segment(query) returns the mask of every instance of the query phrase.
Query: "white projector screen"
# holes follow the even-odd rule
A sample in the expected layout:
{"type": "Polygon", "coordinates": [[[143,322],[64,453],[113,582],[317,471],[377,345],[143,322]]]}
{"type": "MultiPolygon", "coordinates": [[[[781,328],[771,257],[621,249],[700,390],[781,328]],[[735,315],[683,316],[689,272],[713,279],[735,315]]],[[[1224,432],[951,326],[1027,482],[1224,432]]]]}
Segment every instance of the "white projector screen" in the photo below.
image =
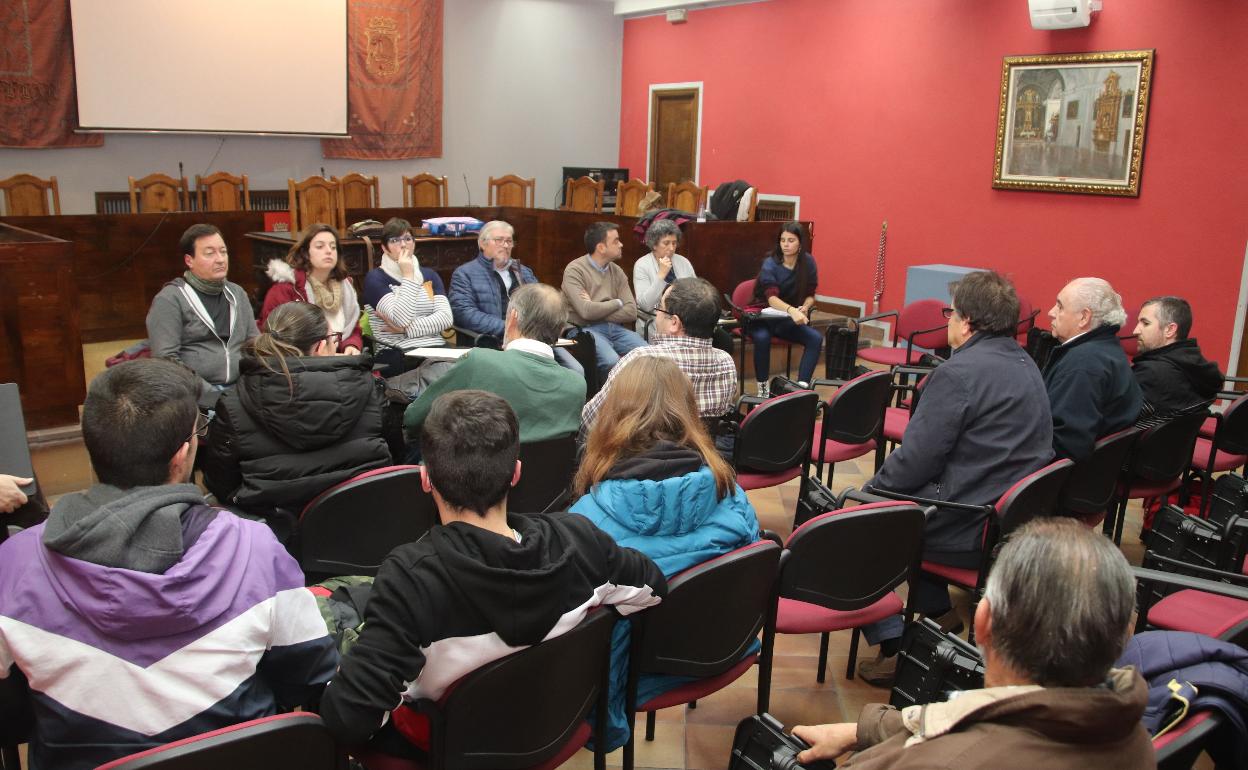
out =
{"type": "Polygon", "coordinates": [[[347,123],[347,0],[70,0],[79,120],[82,130],[163,131],[345,135],[347,123]]]}

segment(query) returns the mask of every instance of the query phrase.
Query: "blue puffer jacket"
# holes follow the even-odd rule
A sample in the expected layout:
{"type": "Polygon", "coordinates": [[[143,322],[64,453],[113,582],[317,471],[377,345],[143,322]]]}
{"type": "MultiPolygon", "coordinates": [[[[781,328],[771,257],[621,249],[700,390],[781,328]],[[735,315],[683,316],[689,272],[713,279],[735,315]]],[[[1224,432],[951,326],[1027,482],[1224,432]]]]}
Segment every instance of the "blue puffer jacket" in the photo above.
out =
{"type": "MultiPolygon", "coordinates": [[[[572,505],[570,510],[585,516],[622,546],[633,548],[649,556],[668,578],[695,565],[759,540],[759,526],[755,512],[739,485],[726,498],[718,500],[714,476],[696,452],[663,441],[645,455],[618,463],[608,476],[572,505]]],[[[613,750],[626,743],[631,722],[624,713],[629,649],[629,622],[620,620],[615,629],[612,642],[611,679],[606,750],[613,750]]],[[[637,687],[639,704],[689,681],[685,676],[642,676],[637,687]]]]}

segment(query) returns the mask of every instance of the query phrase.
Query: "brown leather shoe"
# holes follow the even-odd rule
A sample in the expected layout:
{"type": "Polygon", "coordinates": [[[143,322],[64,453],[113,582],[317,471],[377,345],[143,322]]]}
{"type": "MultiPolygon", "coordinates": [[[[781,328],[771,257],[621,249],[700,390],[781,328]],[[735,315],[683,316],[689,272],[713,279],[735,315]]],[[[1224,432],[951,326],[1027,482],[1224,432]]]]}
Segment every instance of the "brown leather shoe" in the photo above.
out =
{"type": "Polygon", "coordinates": [[[939,624],[941,633],[948,633],[959,634],[963,631],[965,627],[963,622],[955,609],[951,610],[937,617],[931,619],[939,624]]]}
{"type": "Polygon", "coordinates": [[[880,653],[875,660],[866,660],[859,663],[857,670],[859,677],[865,682],[876,687],[891,688],[895,681],[898,655],[886,656],[880,653]]]}

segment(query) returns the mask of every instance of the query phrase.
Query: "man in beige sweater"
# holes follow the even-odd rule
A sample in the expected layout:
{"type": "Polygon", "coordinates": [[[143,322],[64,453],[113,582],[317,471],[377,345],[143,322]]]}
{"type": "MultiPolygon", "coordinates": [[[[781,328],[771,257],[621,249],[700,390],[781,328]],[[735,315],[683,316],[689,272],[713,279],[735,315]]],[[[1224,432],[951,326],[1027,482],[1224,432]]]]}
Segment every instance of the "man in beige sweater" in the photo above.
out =
{"type": "Polygon", "coordinates": [[[617,223],[599,222],[587,228],[585,242],[588,253],[574,260],[565,267],[562,284],[562,290],[570,322],[582,327],[594,335],[598,370],[604,379],[622,355],[647,343],[632,330],[637,314],[637,308],[626,274],[616,263],[622,255],[622,244],[617,223]]]}

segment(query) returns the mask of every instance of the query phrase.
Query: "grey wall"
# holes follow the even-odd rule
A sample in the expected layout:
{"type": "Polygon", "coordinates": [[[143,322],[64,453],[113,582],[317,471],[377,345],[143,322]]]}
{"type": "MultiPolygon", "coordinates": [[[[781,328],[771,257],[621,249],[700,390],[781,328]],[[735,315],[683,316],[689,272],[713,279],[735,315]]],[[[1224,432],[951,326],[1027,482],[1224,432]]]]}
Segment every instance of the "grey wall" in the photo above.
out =
{"type": "MultiPolygon", "coordinates": [[[[194,175],[220,171],[248,174],[252,189],[285,189],[287,177],[302,179],[323,169],[331,175],[356,171],[380,176],[382,206],[401,206],[401,176],[424,172],[449,176],[451,204],[484,203],[488,176],[515,173],[537,179],[537,206],[552,207],[559,188],[562,165],[618,165],[623,21],[613,16],[611,3],[572,0],[445,0],[443,157],[402,161],[327,160],[321,157],[319,139],[110,134],[102,148],[34,150],[0,149],[0,178],[23,172],[59,178],[63,214],[94,213],[94,191],[126,189],[126,178],[158,171],[174,176],[180,161],[193,187],[194,175]]],[[[258,79],[239,88],[272,88],[279,99],[278,86],[258,79]]]]}

